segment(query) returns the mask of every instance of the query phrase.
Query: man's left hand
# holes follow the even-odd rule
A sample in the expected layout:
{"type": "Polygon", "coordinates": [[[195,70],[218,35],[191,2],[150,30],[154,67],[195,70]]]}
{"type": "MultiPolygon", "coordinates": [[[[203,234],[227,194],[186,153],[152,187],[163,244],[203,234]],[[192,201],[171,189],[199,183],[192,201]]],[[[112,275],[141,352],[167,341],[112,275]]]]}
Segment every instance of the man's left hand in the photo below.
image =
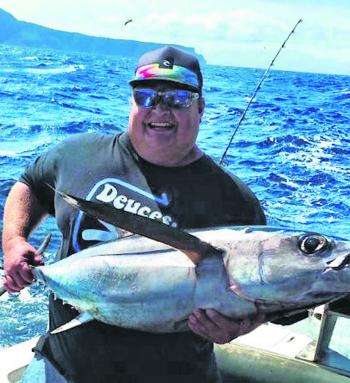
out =
{"type": "Polygon", "coordinates": [[[248,317],[238,321],[229,318],[212,309],[203,310],[202,308],[194,311],[189,317],[188,323],[189,327],[194,333],[215,343],[220,344],[228,343],[232,340],[253,330],[265,322],[265,316],[263,313],[259,313],[255,316],[250,318],[248,317]]]}

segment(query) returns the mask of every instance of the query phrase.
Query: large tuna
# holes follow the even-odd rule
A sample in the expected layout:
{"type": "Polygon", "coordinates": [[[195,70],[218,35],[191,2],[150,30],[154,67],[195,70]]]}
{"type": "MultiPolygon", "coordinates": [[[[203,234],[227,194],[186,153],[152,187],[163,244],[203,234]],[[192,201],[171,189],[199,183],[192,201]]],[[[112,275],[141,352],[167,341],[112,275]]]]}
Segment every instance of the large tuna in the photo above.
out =
{"type": "Polygon", "coordinates": [[[56,295],[82,312],[79,319],[57,330],[61,331],[88,320],[95,319],[112,325],[153,332],[167,332],[186,331],[188,315],[196,308],[212,308],[231,318],[242,318],[255,313],[257,301],[262,311],[272,314],[286,315],[339,298],[350,291],[350,242],[318,234],[264,227],[223,227],[187,232],[171,228],[155,221],[118,211],[107,205],[83,200],[60,193],[68,203],[97,218],[144,236],[135,235],[89,248],[51,265],[37,267],[34,272],[37,279],[45,283],[56,295]]]}

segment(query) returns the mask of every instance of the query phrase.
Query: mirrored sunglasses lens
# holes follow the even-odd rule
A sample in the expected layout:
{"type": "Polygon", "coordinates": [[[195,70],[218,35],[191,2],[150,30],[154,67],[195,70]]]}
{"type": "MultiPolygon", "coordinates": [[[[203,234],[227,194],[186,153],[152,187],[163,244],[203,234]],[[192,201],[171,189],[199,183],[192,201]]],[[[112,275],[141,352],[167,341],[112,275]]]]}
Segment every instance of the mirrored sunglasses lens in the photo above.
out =
{"type": "Polygon", "coordinates": [[[134,98],[137,105],[146,108],[150,108],[155,106],[157,102],[161,102],[168,106],[168,107],[180,109],[181,108],[187,108],[191,106],[194,94],[187,90],[170,90],[162,92],[157,91],[152,89],[134,89],[134,98]]]}
{"type": "Polygon", "coordinates": [[[163,98],[165,103],[169,106],[175,108],[186,108],[190,106],[192,101],[191,96],[191,92],[182,90],[177,90],[179,91],[170,91],[164,92],[163,98]]]}
{"type": "Polygon", "coordinates": [[[142,107],[147,108],[154,106],[155,100],[157,96],[157,92],[150,89],[135,89],[134,92],[134,98],[137,105],[142,107]]]}

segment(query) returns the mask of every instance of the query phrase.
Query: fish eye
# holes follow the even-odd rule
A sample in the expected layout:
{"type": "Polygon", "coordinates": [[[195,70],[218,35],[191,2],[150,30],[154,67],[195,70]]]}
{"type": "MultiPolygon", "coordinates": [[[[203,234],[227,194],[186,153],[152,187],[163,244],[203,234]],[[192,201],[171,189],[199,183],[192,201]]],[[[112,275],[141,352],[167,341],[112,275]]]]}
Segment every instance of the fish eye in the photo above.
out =
{"type": "Polygon", "coordinates": [[[302,236],[299,240],[299,247],[302,252],[309,255],[313,255],[313,254],[321,251],[326,249],[329,245],[329,241],[324,236],[317,234],[309,234],[302,236]]]}

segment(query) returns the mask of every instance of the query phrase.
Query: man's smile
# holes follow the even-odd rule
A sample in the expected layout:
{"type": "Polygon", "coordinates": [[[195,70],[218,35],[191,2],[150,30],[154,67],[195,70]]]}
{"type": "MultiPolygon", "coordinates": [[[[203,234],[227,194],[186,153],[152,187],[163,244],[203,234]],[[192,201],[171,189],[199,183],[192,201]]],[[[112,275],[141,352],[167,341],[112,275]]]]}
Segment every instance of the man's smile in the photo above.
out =
{"type": "Polygon", "coordinates": [[[153,130],[160,131],[167,131],[171,130],[177,126],[173,123],[169,122],[150,122],[146,124],[147,127],[153,130]]]}

